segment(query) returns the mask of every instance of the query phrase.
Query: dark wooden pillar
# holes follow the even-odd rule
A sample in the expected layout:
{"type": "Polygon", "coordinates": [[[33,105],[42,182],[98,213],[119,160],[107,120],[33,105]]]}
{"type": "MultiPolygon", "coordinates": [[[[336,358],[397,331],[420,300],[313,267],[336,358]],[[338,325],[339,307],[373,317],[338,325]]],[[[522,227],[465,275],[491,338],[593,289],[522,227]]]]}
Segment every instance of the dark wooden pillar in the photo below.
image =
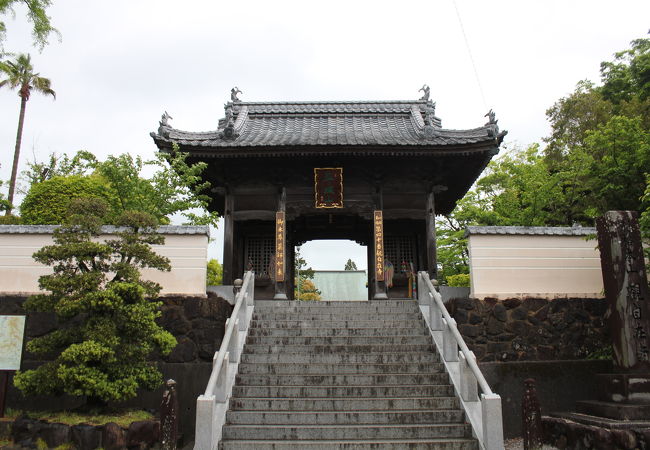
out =
{"type": "Polygon", "coordinates": [[[427,270],[432,280],[437,278],[437,257],[436,240],[435,217],[435,203],[434,192],[433,190],[427,195],[426,210],[426,217],[425,221],[426,225],[426,256],[427,270]]]}
{"type": "MultiPolygon", "coordinates": [[[[373,237],[372,244],[373,248],[374,274],[373,278],[374,280],[373,299],[388,299],[387,286],[385,279],[379,280],[377,275],[379,266],[383,274],[385,266],[385,261],[383,257],[384,253],[383,242],[384,244],[383,227],[383,220],[382,218],[381,228],[382,226],[381,235],[382,233],[381,239],[377,239],[377,231],[374,221],[373,224],[373,237]],[[380,265],[378,265],[376,260],[378,252],[378,244],[380,244],[379,252],[382,254],[382,261],[380,265]]],[[[381,187],[376,187],[375,194],[373,200],[375,210],[383,212],[383,191],[381,187]]]]}
{"type": "MultiPolygon", "coordinates": [[[[367,247],[367,261],[368,273],[367,278],[368,296],[369,301],[374,298],[375,265],[374,256],[374,232],[371,232],[367,247]]],[[[371,221],[371,225],[374,229],[374,226],[371,221]]]]}
{"type": "Polygon", "coordinates": [[[223,285],[232,285],[234,280],[235,267],[234,266],[234,222],[233,218],[234,206],[234,196],[230,190],[227,190],[225,195],[224,220],[224,243],[223,266],[223,285]]]}
{"type": "Polygon", "coordinates": [[[277,212],[282,214],[276,214],[276,271],[275,292],[274,299],[279,300],[287,300],[287,293],[287,257],[286,218],[286,190],[283,186],[278,195],[277,212]]]}

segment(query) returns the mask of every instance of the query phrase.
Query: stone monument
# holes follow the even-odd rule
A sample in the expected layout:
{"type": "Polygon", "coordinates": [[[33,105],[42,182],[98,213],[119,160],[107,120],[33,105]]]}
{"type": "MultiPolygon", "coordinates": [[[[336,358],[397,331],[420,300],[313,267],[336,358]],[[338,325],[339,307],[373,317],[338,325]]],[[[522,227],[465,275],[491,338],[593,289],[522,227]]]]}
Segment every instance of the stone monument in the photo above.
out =
{"type": "Polygon", "coordinates": [[[608,302],[610,330],[612,339],[613,358],[615,374],[598,375],[602,388],[600,392],[602,404],[597,409],[603,416],[623,420],[639,419],[650,420],[650,352],[649,348],[650,320],[650,298],[637,213],[632,211],[610,211],[596,220],[605,294],[608,302]]]}

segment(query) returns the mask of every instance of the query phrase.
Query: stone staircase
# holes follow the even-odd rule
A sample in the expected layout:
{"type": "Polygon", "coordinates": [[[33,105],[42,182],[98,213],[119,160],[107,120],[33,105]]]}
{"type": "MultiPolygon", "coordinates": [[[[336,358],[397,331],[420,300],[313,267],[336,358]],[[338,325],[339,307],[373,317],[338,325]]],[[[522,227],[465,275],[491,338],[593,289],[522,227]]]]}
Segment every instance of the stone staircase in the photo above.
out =
{"type": "Polygon", "coordinates": [[[334,448],[357,449],[375,448],[390,449],[479,449],[478,441],[472,437],[472,433],[416,302],[411,300],[388,300],[365,302],[318,302],[262,301],[257,302],[239,367],[220,444],[221,449],[327,449],[334,448]]]}

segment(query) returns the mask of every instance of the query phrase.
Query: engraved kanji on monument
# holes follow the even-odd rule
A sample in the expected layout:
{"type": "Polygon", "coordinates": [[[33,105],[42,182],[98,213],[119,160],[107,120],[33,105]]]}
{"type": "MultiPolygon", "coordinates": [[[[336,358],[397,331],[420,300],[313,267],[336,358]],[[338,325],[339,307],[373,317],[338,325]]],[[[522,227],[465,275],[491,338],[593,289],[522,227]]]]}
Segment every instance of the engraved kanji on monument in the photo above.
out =
{"type": "Polygon", "coordinates": [[[649,347],[650,321],[650,301],[637,213],[633,211],[609,211],[596,220],[604,286],[610,314],[610,324],[612,339],[614,365],[620,372],[650,373],[650,351],[649,347]]]}

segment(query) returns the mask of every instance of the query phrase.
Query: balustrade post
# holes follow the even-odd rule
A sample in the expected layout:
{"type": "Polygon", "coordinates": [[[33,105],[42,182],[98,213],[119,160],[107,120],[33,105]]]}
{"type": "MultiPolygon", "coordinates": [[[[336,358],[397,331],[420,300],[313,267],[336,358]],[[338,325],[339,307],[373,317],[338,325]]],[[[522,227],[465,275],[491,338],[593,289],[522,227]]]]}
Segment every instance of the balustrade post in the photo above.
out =
{"type": "Polygon", "coordinates": [[[417,281],[418,302],[422,305],[431,305],[429,294],[426,283],[424,279],[425,276],[429,276],[427,272],[419,271],[417,281]]]}
{"type": "MultiPolygon", "coordinates": [[[[458,351],[459,364],[460,386],[460,394],[464,401],[469,402],[474,402],[479,400],[478,393],[478,386],[476,377],[472,371],[462,351],[458,351]]],[[[476,360],[474,353],[470,351],[470,357],[474,360],[476,360]]]]}
{"type": "Polygon", "coordinates": [[[253,306],[254,304],[254,281],[255,277],[254,272],[250,272],[250,280],[248,286],[248,290],[246,300],[247,306],[253,306]]]}
{"type": "Polygon", "coordinates": [[[239,326],[241,322],[238,318],[234,319],[232,317],[226,320],[226,330],[231,320],[236,320],[235,322],[231,336],[229,342],[227,351],[230,353],[230,358],[232,362],[237,363],[239,360],[239,326]]]}
{"type": "MultiPolygon", "coordinates": [[[[238,320],[238,330],[243,332],[246,330],[247,318],[247,310],[246,297],[243,298],[238,313],[237,322],[238,320]]],[[[248,292],[244,292],[243,295],[246,296],[248,295],[248,292]]]]}
{"type": "Polygon", "coordinates": [[[214,395],[216,402],[223,403],[226,401],[228,392],[227,388],[227,384],[229,364],[230,356],[229,352],[226,352],[224,357],[223,362],[217,377],[215,389],[215,395],[214,395]]]}
{"type": "Polygon", "coordinates": [[[499,395],[493,393],[491,394],[481,394],[481,401],[482,424],[483,434],[483,442],[486,450],[499,450],[504,449],[501,399],[499,395]]]}
{"type": "Polygon", "coordinates": [[[456,321],[452,318],[449,324],[446,319],[442,319],[443,325],[443,356],[446,362],[453,362],[458,361],[458,343],[455,338],[452,332],[451,327],[456,325],[456,321]]]}
{"type": "Polygon", "coordinates": [[[215,396],[213,395],[200,395],[197,400],[196,411],[195,436],[195,449],[200,450],[212,450],[214,437],[215,396]]]}
{"type": "Polygon", "coordinates": [[[429,305],[430,327],[432,331],[439,331],[444,329],[442,313],[438,305],[433,296],[433,293],[427,291],[429,299],[429,305]]]}

